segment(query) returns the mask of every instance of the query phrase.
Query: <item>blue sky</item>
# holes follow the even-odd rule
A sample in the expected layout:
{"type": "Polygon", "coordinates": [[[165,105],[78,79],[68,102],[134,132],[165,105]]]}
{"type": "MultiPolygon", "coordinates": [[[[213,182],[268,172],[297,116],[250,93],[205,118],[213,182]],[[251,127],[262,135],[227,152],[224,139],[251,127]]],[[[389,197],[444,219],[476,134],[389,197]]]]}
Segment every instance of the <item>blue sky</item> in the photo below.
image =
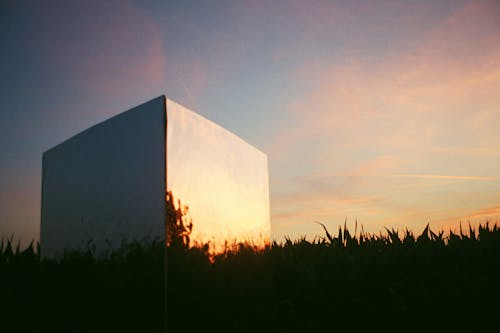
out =
{"type": "Polygon", "coordinates": [[[288,1],[177,1],[3,1],[0,5],[0,106],[0,235],[38,239],[40,209],[41,153],[83,129],[138,104],[162,94],[233,131],[269,155],[272,230],[274,237],[321,234],[315,219],[333,228],[347,219],[352,226],[356,218],[369,232],[388,227],[419,229],[429,222],[437,228],[454,228],[460,220],[474,223],[499,220],[500,210],[500,3],[491,1],[288,1]]]}

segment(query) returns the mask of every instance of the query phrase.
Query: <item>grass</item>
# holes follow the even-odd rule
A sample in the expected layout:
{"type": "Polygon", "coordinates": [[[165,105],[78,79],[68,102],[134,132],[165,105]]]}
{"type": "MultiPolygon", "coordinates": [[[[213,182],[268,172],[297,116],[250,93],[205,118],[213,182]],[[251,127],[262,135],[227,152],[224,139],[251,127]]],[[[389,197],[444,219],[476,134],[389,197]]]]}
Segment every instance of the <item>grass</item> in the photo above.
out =
{"type": "MultiPolygon", "coordinates": [[[[500,228],[496,225],[483,224],[476,229],[469,226],[466,231],[445,235],[441,232],[434,232],[428,225],[419,236],[407,230],[401,232],[390,229],[378,234],[370,234],[356,228],[352,235],[345,226],[332,233],[322,224],[324,235],[312,241],[287,239],[262,250],[242,244],[211,258],[204,247],[168,248],[167,283],[168,328],[172,331],[243,332],[265,331],[276,332],[335,331],[343,327],[355,331],[365,327],[371,330],[416,328],[434,330],[439,327],[449,330],[455,326],[470,325],[476,327],[499,326],[498,315],[500,295],[500,228]]],[[[21,332],[162,332],[165,304],[164,242],[159,241],[126,243],[118,250],[98,259],[91,251],[67,252],[59,261],[40,258],[34,242],[23,250],[9,238],[0,241],[1,328],[13,328],[21,332]]]]}

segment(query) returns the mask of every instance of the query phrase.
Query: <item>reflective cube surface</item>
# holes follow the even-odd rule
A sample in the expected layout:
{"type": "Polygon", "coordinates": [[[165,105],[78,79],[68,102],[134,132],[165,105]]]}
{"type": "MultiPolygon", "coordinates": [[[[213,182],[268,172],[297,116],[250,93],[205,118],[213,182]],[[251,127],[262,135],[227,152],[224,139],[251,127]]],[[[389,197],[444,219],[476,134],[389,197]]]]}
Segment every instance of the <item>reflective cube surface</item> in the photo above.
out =
{"type": "Polygon", "coordinates": [[[123,240],[164,239],[166,234],[165,225],[166,217],[165,194],[171,192],[177,205],[187,206],[186,218],[192,221],[190,239],[191,245],[209,244],[211,251],[221,251],[226,246],[243,242],[259,246],[268,245],[270,231],[267,156],[225,129],[163,96],[148,102],[115,116],[80,133],[44,153],[43,160],[41,229],[41,251],[44,256],[56,256],[68,249],[84,249],[90,245],[99,253],[115,249],[121,245],[123,240]]]}

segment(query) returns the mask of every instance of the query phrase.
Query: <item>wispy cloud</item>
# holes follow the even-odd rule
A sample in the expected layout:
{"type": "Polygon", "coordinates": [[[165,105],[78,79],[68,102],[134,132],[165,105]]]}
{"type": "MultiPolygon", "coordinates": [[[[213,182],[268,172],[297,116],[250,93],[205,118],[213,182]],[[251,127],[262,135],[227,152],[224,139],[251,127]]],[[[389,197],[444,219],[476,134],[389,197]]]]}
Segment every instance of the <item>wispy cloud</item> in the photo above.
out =
{"type": "Polygon", "coordinates": [[[465,221],[470,220],[484,219],[491,218],[500,218],[500,205],[496,205],[498,206],[491,206],[478,209],[465,216],[464,215],[461,219],[465,221]]]}
{"type": "MultiPolygon", "coordinates": [[[[413,225],[422,225],[428,221],[456,215],[466,195],[474,198],[469,206],[487,203],[489,193],[494,193],[500,179],[495,168],[500,162],[497,143],[500,139],[498,128],[500,121],[498,87],[500,83],[500,36],[499,3],[494,1],[469,2],[442,16],[436,15],[425,29],[415,29],[418,21],[427,20],[423,8],[413,8],[416,16],[398,23],[410,39],[398,41],[399,34],[388,36],[395,39],[396,48],[369,48],[354,41],[362,41],[362,36],[355,36],[342,46],[342,57],[312,56],[296,69],[296,78],[304,88],[303,93],[293,96],[288,107],[289,120],[286,127],[277,130],[273,140],[268,144],[270,155],[276,159],[296,157],[286,173],[294,175],[309,174],[308,182],[296,182],[294,190],[300,193],[304,202],[309,195],[312,200],[305,207],[319,207],[313,203],[315,196],[333,203],[327,211],[332,218],[339,218],[341,214],[363,216],[370,221],[413,225]],[[372,197],[385,198],[366,203],[334,200],[344,197],[372,197]],[[362,212],[374,212],[370,216],[362,212]]],[[[299,209],[287,208],[281,202],[274,218],[285,220],[294,214],[305,218],[299,209]]],[[[375,19],[368,15],[382,32],[396,22],[375,19]]],[[[336,10],[323,10],[326,16],[335,17],[336,10]]],[[[359,14],[349,11],[349,20],[359,14]]]]}
{"type": "Polygon", "coordinates": [[[400,178],[410,178],[427,179],[431,179],[454,180],[463,180],[484,181],[500,181],[500,178],[496,177],[474,176],[469,176],[447,175],[424,174],[394,174],[389,177],[400,178]]]}
{"type": "Polygon", "coordinates": [[[460,225],[469,224],[469,222],[472,226],[476,226],[480,224],[484,224],[486,222],[500,224],[500,205],[490,205],[492,206],[481,207],[474,210],[470,210],[465,212],[461,215],[454,214],[451,211],[449,216],[435,221],[436,226],[445,230],[452,230],[456,231],[459,229],[460,225]]]}
{"type": "Polygon", "coordinates": [[[457,147],[444,146],[440,147],[434,147],[429,150],[436,153],[464,155],[477,156],[500,156],[500,150],[492,148],[478,147],[457,147]]]}

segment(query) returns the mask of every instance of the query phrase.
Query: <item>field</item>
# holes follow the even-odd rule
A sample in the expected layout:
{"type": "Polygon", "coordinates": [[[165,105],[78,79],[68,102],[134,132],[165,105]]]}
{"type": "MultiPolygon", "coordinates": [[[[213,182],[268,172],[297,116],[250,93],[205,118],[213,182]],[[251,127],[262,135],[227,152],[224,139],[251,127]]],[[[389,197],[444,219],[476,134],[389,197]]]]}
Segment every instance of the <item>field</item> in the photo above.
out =
{"type": "Polygon", "coordinates": [[[372,330],[445,329],[471,327],[499,327],[500,293],[500,227],[484,224],[475,230],[469,227],[457,234],[434,233],[429,227],[417,235],[407,231],[401,233],[391,230],[375,235],[356,231],[355,235],[341,227],[333,234],[318,224],[325,236],[311,243],[305,239],[289,240],[260,251],[242,243],[214,257],[209,255],[205,248],[191,248],[181,245],[169,247],[165,286],[164,245],[162,241],[125,242],[121,249],[102,257],[93,256],[92,250],[68,253],[59,260],[40,259],[36,244],[22,250],[6,238],[2,241],[0,250],[1,320],[0,326],[5,333],[8,328],[21,332],[161,332],[167,311],[169,331],[196,332],[284,332],[335,331],[345,328],[356,331],[365,328],[372,330]],[[165,287],[168,291],[166,310],[164,301],[165,287]]]}

